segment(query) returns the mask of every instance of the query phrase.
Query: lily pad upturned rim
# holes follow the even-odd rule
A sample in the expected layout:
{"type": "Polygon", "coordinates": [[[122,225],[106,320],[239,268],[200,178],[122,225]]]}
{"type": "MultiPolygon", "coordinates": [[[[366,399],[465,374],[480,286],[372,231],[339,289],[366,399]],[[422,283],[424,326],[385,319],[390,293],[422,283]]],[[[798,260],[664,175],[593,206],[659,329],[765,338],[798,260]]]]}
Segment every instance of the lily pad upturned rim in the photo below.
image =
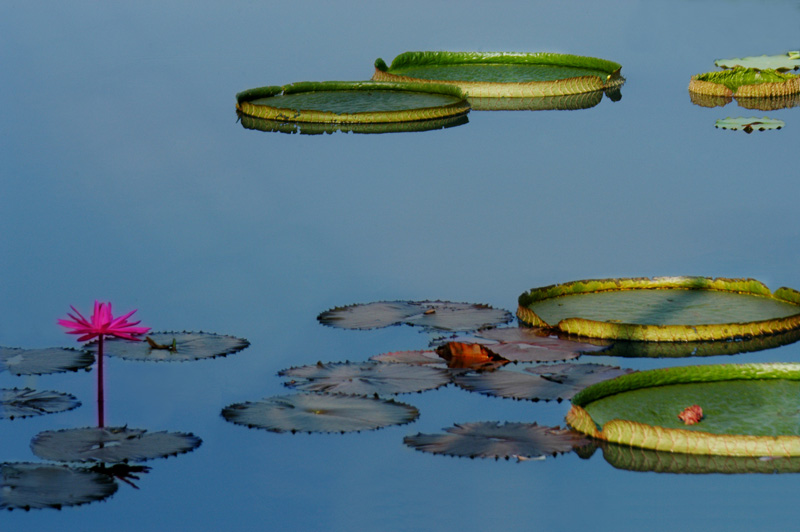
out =
{"type": "Polygon", "coordinates": [[[376,59],[373,80],[421,83],[444,83],[458,86],[471,97],[496,98],[537,97],[555,96],[600,91],[608,88],[622,85],[625,80],[620,74],[622,66],[615,62],[592,57],[546,52],[529,53],[519,52],[461,52],[439,51],[418,51],[403,53],[395,57],[389,67],[382,58],[376,59]],[[510,82],[464,81],[433,80],[394,74],[389,70],[415,65],[453,65],[456,64],[523,64],[590,68],[606,73],[605,79],[595,75],[582,76],[551,81],[510,82]]]}
{"type": "Polygon", "coordinates": [[[397,123],[457,116],[469,113],[470,107],[464,93],[457,87],[445,84],[411,83],[403,83],[380,81],[325,81],[321,82],[300,82],[279,86],[266,86],[246,90],[236,94],[237,110],[246,115],[264,119],[275,120],[282,122],[304,122],[338,124],[367,123],[397,123]],[[305,92],[336,91],[379,91],[382,90],[438,94],[456,97],[458,101],[447,105],[392,111],[374,111],[347,113],[338,113],[327,111],[291,109],[251,103],[253,100],[285,94],[293,94],[305,92]]]}
{"type": "Polygon", "coordinates": [[[261,118],[247,115],[237,110],[242,125],[245,129],[288,134],[314,135],[331,134],[338,132],[360,134],[376,134],[432,131],[460,126],[469,123],[468,114],[463,114],[438,118],[418,120],[409,122],[373,123],[345,123],[291,122],[261,118]]]}
{"type": "Polygon", "coordinates": [[[655,277],[651,278],[616,278],[583,280],[531,289],[519,296],[517,316],[521,322],[536,327],[556,329],[567,334],[586,337],[635,341],[675,342],[710,341],[753,337],[775,334],[800,328],[800,292],[784,286],[772,292],[762,282],[752,279],[738,279],[699,277],[655,277]],[[548,324],[528,307],[540,301],[566,295],[583,294],[606,291],[639,290],[643,289],[684,289],[717,291],[761,296],[798,306],[798,313],[783,318],[737,323],[678,325],[649,325],[633,323],[610,323],[581,318],[566,318],[555,324],[548,324]]]}
{"type": "Polygon", "coordinates": [[[763,70],[759,71],[738,66],[732,69],[703,73],[692,76],[688,89],[692,93],[697,93],[710,96],[746,98],[766,98],[783,97],[800,93],[800,76],[771,70],[763,70]],[[777,79],[772,82],[752,82],[739,85],[734,91],[723,83],[723,79],[746,75],[748,73],[769,74],[777,79]],[[784,81],[776,81],[780,78],[784,81]]]}
{"type": "Polygon", "coordinates": [[[568,426],[593,438],[610,442],[659,451],[699,454],[735,456],[800,456],[800,436],[765,436],[711,433],[661,427],[622,419],[612,419],[599,428],[584,407],[593,402],[608,396],[644,388],[677,384],[719,382],[737,380],[767,380],[771,379],[800,380],[800,363],[754,363],[692,366],[654,369],[625,375],[587,387],[571,399],[573,405],[566,418],[568,426]]]}

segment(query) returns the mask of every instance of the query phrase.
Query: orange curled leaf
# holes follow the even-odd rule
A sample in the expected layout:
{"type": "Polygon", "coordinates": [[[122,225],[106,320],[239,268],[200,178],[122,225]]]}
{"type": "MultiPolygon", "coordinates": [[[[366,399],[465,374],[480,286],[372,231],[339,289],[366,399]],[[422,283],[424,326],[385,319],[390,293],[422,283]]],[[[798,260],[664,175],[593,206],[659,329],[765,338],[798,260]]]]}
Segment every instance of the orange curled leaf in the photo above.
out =
{"type": "Polygon", "coordinates": [[[687,425],[692,425],[697,423],[701,421],[703,417],[703,412],[700,406],[695,404],[685,409],[680,413],[678,414],[678,418],[683,421],[687,425]]]}
{"type": "Polygon", "coordinates": [[[476,343],[454,342],[449,342],[436,349],[437,354],[447,362],[448,367],[453,368],[475,368],[484,364],[491,364],[499,362],[508,362],[501,357],[492,352],[482,345],[476,343]]]}

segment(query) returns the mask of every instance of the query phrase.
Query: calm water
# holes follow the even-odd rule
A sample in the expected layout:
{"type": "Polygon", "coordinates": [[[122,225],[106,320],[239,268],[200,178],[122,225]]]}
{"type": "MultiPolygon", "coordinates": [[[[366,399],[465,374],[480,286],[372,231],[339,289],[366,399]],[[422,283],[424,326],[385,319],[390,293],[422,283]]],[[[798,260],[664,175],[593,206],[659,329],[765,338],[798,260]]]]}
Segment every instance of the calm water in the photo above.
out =
{"type": "MultiPolygon", "coordinates": [[[[247,337],[252,347],[227,359],[182,363],[147,364],[111,359],[106,368],[108,424],[194,433],[204,440],[198,451],[154,462],[135,490],[124,484],[110,500],[81,507],[0,514],[1,530],[325,530],[631,529],[672,530],[683,527],[711,530],[787,529],[795,524],[800,475],[678,475],[615,470],[599,453],[520,463],[449,458],[416,452],[402,445],[403,436],[472,421],[529,421],[562,426],[568,404],[515,402],[472,394],[452,387],[402,398],[423,413],[415,424],[352,435],[279,435],[226,423],[218,413],[225,405],[287,392],[275,372],[290,366],[337,360],[363,360],[380,352],[425,348],[430,337],[406,326],[365,332],[323,328],[314,318],[328,307],[375,300],[432,299],[479,302],[514,311],[518,295],[534,286],[595,277],[673,275],[753,277],[772,287],[800,287],[797,159],[800,119],[797,108],[766,113],[736,107],[708,109],[691,104],[686,88],[691,75],[714,69],[714,59],[797,50],[800,5],[797,1],[539,2],[462,3],[438,6],[429,2],[322,4],[231,2],[208,5],[144,2],[131,7],[10,1],[0,4],[0,58],[3,65],[0,159],[0,345],[17,347],[76,346],[55,322],[72,304],[87,311],[94,299],[111,300],[119,311],[136,308],[143,323],[159,330],[202,330],[247,337]],[[310,80],[360,80],[372,76],[372,62],[411,50],[548,51],[589,55],[620,62],[627,80],[620,100],[579,111],[471,112],[468,125],[423,133],[303,136],[245,130],[235,119],[234,93],[248,88],[310,80]],[[748,134],[714,129],[716,118],[766,115],[787,122],[783,130],[748,134]]],[[[94,372],[24,378],[0,373],[0,387],[28,386],[76,394],[85,406],[67,413],[1,423],[0,461],[36,461],[28,442],[41,430],[88,426],[94,422],[94,372]]],[[[739,356],[736,361],[796,361],[800,344],[739,356]]],[[[699,361],[598,359],[638,369],[699,361]]],[[[718,356],[698,363],[732,361],[718,356]]]]}

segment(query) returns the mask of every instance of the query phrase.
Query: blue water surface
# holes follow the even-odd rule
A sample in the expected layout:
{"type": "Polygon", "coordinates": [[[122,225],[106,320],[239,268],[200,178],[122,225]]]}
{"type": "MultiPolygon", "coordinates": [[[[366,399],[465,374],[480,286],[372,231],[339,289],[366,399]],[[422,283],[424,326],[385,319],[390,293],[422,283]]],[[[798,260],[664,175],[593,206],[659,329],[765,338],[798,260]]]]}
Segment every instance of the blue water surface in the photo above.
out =
{"type": "MultiPolygon", "coordinates": [[[[425,2],[138,2],[127,5],[90,2],[3,2],[0,6],[0,62],[3,66],[0,159],[0,345],[11,347],[78,346],[55,322],[74,305],[88,313],[94,300],[111,301],[118,312],[138,308],[137,317],[156,330],[201,330],[246,337],[252,347],[231,357],[196,362],[151,364],[109,358],[106,368],[108,424],[194,433],[204,441],[194,453],[148,463],[153,470],[103,503],[57,509],[0,513],[1,530],[613,530],[623,529],[786,530],[795,526],[800,475],[644,474],[615,469],[598,453],[586,460],[573,454],[529,462],[460,459],[421,453],[402,445],[403,437],[472,421],[528,421],[561,426],[569,404],[517,402],[472,394],[454,387],[399,398],[418,407],[422,416],[411,425],[347,435],[276,434],[229,424],[219,414],[225,405],[289,392],[275,374],[283,368],[322,361],[363,360],[381,352],[425,348],[431,337],[407,326],[354,332],[320,326],[315,316],[334,306],[381,300],[444,300],[478,302],[514,311],[518,294],[537,286],[586,278],[670,275],[753,277],[772,287],[800,287],[797,150],[800,115],[796,108],[765,112],[738,107],[706,108],[691,104],[687,88],[691,75],[715,69],[714,59],[780,53],[799,48],[800,5],[797,1],[425,2]],[[472,112],[463,126],[422,133],[293,135],[246,130],[236,121],[234,93],[245,89],[300,81],[369,79],[375,60],[414,50],[559,52],[600,57],[623,64],[622,100],[579,111],[472,112]],[[784,130],[747,133],[714,129],[717,118],[766,115],[786,122],[784,130]]],[[[50,389],[75,394],[84,406],[68,413],[1,422],[0,462],[37,461],[28,444],[39,431],[93,425],[95,372],[20,378],[3,372],[0,386],[50,389]]],[[[800,347],[796,344],[730,358],[651,360],[600,357],[599,361],[638,369],[695,363],[797,361],[800,347]]]]}

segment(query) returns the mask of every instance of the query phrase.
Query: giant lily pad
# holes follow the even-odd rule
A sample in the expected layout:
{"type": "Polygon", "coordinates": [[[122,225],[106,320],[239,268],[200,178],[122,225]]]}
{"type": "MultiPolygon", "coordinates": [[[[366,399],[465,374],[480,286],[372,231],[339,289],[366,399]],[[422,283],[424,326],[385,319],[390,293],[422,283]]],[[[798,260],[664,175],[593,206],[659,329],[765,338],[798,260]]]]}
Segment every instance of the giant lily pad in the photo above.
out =
{"type": "Polygon", "coordinates": [[[325,325],[350,329],[370,329],[402,324],[414,325],[429,329],[456,331],[466,331],[489,327],[509,322],[513,317],[509,312],[482,304],[459,303],[440,301],[388,301],[338,307],[321,313],[317,319],[325,325]]]}
{"type": "Polygon", "coordinates": [[[691,79],[688,91],[714,96],[756,98],[768,98],[784,96],[800,93],[800,79],[797,75],[770,70],[760,70],[738,66],[728,70],[718,71],[695,75],[691,79]]]}
{"type": "Polygon", "coordinates": [[[75,371],[89,367],[94,361],[94,356],[86,351],[67,348],[53,348],[27,349],[0,347],[0,371],[6,370],[15,375],[47,374],[68,371],[75,371]]]}
{"type": "Polygon", "coordinates": [[[623,376],[588,387],[574,397],[567,421],[573,428],[597,439],[661,451],[730,456],[800,456],[800,364],[730,364],[722,365],[692,366],[645,371],[623,376]],[[703,417],[697,424],[687,425],[677,416],[692,404],[702,408],[703,417]]]}
{"type": "Polygon", "coordinates": [[[364,397],[310,393],[272,397],[259,401],[234,404],[223,409],[222,416],[228,421],[254,428],[260,428],[275,432],[306,432],[311,433],[348,432],[379,429],[383,427],[408,423],[416,419],[420,414],[415,407],[390,400],[384,400],[373,397],[364,397]]]}
{"type": "Polygon", "coordinates": [[[722,68],[730,69],[738,66],[758,70],[767,70],[784,71],[797,70],[800,66],[800,52],[794,51],[783,54],[768,56],[767,55],[746,57],[742,58],[720,59],[715,61],[715,65],[722,68]]]}
{"type": "MultiPolygon", "coordinates": [[[[231,336],[202,332],[160,332],[150,333],[143,341],[137,342],[114,338],[108,338],[104,340],[104,354],[131,360],[146,361],[185,361],[224,356],[235,353],[244,349],[250,345],[247,340],[231,336]]],[[[98,343],[94,342],[87,345],[88,349],[96,353],[98,343]]]]}
{"type": "Polygon", "coordinates": [[[577,94],[570,94],[559,96],[527,97],[472,97],[468,99],[472,109],[476,111],[533,111],[556,110],[574,110],[587,109],[598,105],[602,100],[605,91],[598,90],[577,94]]]}
{"type": "Polygon", "coordinates": [[[550,328],[568,334],[580,336],[635,341],[701,341],[769,335],[800,328],[800,291],[782,287],[773,293],[763,284],[752,279],[734,279],[695,277],[660,277],[651,279],[643,278],[585,280],[533,289],[521,295],[517,314],[520,320],[532,326],[550,328]]]}
{"type": "Polygon", "coordinates": [[[403,443],[418,450],[432,453],[463,457],[505,459],[514,458],[518,460],[537,459],[568,452],[589,442],[574,431],[557,427],[540,426],[535,423],[497,422],[460,423],[446,429],[444,434],[419,434],[405,437],[403,443]]]}
{"type": "Polygon", "coordinates": [[[528,98],[556,96],[599,91],[625,83],[620,73],[621,65],[607,60],[564,54],[547,53],[469,52],[406,52],[396,57],[389,66],[380,58],[375,61],[374,80],[423,83],[447,83],[459,87],[470,97],[528,98]]]}
{"type": "Polygon", "coordinates": [[[72,395],[54,391],[36,391],[29,388],[0,389],[0,418],[12,419],[17,418],[22,418],[67,411],[78,407],[81,403],[72,395]]]}
{"type": "Polygon", "coordinates": [[[88,428],[67,429],[56,431],[44,431],[35,436],[30,445],[34,454],[42,459],[67,462],[80,462],[95,461],[108,463],[134,461],[142,461],[185,453],[196,449],[201,443],[201,439],[190,433],[174,432],[149,432],[143,429],[133,429],[125,427],[86,427],[88,428]]]}
{"type": "Polygon", "coordinates": [[[454,383],[467,390],[489,395],[520,400],[543,401],[555,400],[560,401],[569,399],[587,386],[631,372],[632,370],[598,364],[564,364],[542,365],[526,369],[526,373],[505,370],[469,375],[454,376],[454,383]]]}
{"type": "Polygon", "coordinates": [[[247,90],[237,94],[237,110],[246,115],[283,122],[350,123],[393,123],[437,119],[462,115],[470,109],[463,93],[457,87],[437,84],[409,84],[399,83],[330,81],[326,82],[303,82],[280,86],[270,86],[247,90]]]}
{"type": "Polygon", "coordinates": [[[338,132],[360,134],[372,134],[395,133],[430,131],[449,128],[467,124],[469,120],[466,114],[456,116],[406,122],[366,123],[328,123],[306,122],[289,122],[252,117],[239,112],[240,122],[245,129],[292,134],[314,135],[327,134],[338,132]]]}
{"type": "Polygon", "coordinates": [[[108,498],[117,491],[118,485],[110,476],[85,468],[77,468],[64,465],[55,465],[35,463],[1,463],[0,468],[0,509],[22,509],[26,510],[49,508],[61,509],[63,507],[80,505],[108,498]]]}
{"type": "Polygon", "coordinates": [[[715,128],[727,129],[736,131],[741,130],[749,134],[756,130],[760,131],[780,129],[786,125],[783,121],[766,117],[761,118],[749,117],[751,118],[740,117],[734,118],[728,117],[728,118],[716,120],[715,128]]]}
{"type": "Polygon", "coordinates": [[[595,353],[605,350],[608,346],[585,343],[553,335],[551,331],[538,328],[520,327],[510,327],[508,328],[496,328],[478,331],[475,333],[478,337],[488,339],[498,343],[487,344],[487,347],[505,359],[516,362],[547,362],[567,360],[576,358],[585,353],[595,353]]]}
{"type": "Polygon", "coordinates": [[[450,376],[447,372],[437,368],[399,364],[387,364],[372,362],[363,363],[322,363],[283,370],[278,375],[291,378],[286,384],[291,387],[308,392],[320,392],[351,395],[397,394],[418,392],[437,388],[450,383],[450,376]]]}

